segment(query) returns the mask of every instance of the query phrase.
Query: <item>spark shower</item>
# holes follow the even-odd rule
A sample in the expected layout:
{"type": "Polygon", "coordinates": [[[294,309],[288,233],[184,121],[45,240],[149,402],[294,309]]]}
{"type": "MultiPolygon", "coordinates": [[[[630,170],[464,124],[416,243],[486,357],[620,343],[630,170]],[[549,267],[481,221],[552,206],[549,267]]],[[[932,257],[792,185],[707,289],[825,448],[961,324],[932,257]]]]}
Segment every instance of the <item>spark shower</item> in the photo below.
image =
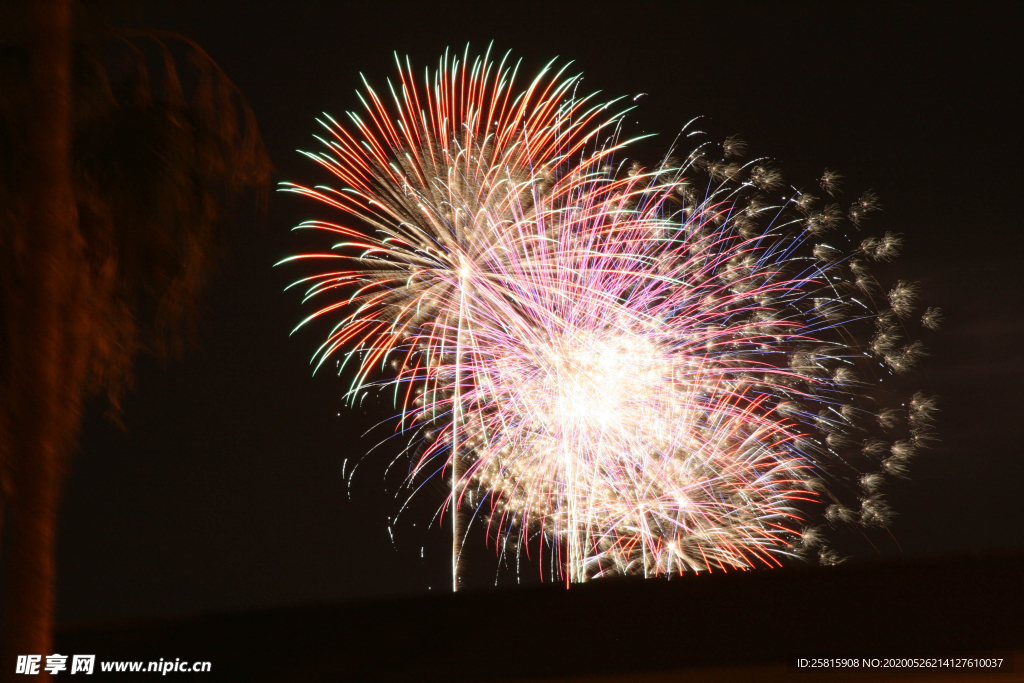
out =
{"type": "Polygon", "coordinates": [[[320,151],[305,154],[334,178],[333,186],[284,185],[284,189],[319,201],[325,217],[298,225],[334,236],[333,249],[286,260],[319,263],[314,273],[296,282],[318,306],[303,323],[327,317],[334,325],[313,359],[316,368],[335,358],[355,373],[348,399],[383,390],[395,400],[397,431],[408,436],[409,491],[429,477],[445,477],[451,492],[444,506],[453,532],[453,588],[459,588],[459,559],[467,522],[484,525],[502,560],[520,567],[525,550],[551,555],[566,583],[618,573],[663,574],[779,565],[784,556],[812,556],[827,564],[839,560],[822,533],[832,524],[885,525],[892,514],[882,492],[886,478],[905,476],[908,462],[930,439],[934,398],[904,394],[894,376],[910,372],[924,351],[916,335],[939,324],[939,309],[918,310],[914,283],[879,283],[870,268],[897,255],[899,235],[862,233],[879,200],[870,192],[843,206],[838,200],[841,176],[825,170],[812,192],[788,185],[770,158],[746,158],[746,144],[732,137],[719,144],[702,138],[691,120],[665,157],[650,165],[633,158],[621,124],[633,102],[579,94],[581,78],[551,64],[525,83],[510,55],[471,57],[468,47],[462,56],[447,54],[418,80],[408,59],[397,60],[398,76],[376,91],[364,78],[361,113],[350,113],[344,123],[324,115],[320,151]]]}

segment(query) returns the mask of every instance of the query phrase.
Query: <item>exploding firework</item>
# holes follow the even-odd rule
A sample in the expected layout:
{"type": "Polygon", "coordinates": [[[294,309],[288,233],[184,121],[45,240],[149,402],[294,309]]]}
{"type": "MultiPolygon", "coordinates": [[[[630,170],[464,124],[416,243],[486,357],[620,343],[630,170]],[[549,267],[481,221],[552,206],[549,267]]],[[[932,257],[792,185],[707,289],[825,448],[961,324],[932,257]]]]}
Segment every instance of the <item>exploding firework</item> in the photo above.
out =
{"type": "MultiPolygon", "coordinates": [[[[818,551],[822,562],[834,561],[813,520],[884,525],[891,514],[879,490],[887,476],[904,476],[907,462],[928,438],[934,401],[917,393],[908,404],[879,386],[889,375],[910,371],[923,352],[919,342],[906,342],[917,286],[899,281],[884,295],[868,266],[896,255],[900,237],[849,239],[879,202],[868,192],[845,210],[782,184],[780,172],[765,158],[741,163],[746,144],[734,138],[701,145],[680,162],[668,157],[650,169],[626,160],[613,105],[577,95],[578,78],[548,69],[517,93],[515,66],[485,58],[461,59],[446,56],[422,87],[402,63],[388,105],[367,86],[364,102],[370,124],[351,114],[351,130],[328,119],[327,151],[310,155],[343,183],[342,190],[288,186],[359,219],[356,226],[314,221],[299,226],[335,232],[345,239],[333,252],[295,258],[339,259],[344,266],[301,281],[311,297],[330,300],[311,316],[340,318],[317,355],[318,364],[339,352],[358,363],[353,397],[381,385],[393,389],[401,409],[400,428],[418,435],[411,453],[411,481],[447,469],[452,485],[451,504],[486,524],[501,553],[517,556],[535,537],[552,549],[567,582],[613,573],[653,574],[777,565],[780,557],[818,551]],[[391,366],[392,375],[371,381],[375,368],[391,366]]],[[[830,196],[838,191],[840,176],[826,170],[819,185],[830,196]]],[[[921,323],[931,330],[940,320],[937,309],[927,309],[921,323]]]]}

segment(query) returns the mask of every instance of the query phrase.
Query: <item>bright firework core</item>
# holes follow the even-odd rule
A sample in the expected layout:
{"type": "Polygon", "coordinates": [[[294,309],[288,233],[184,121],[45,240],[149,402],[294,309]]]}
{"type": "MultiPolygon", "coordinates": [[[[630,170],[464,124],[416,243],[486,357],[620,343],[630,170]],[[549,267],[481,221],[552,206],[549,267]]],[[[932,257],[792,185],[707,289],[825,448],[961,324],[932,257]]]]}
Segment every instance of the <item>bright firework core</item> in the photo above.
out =
{"type": "Polygon", "coordinates": [[[586,429],[596,434],[635,428],[647,422],[632,413],[638,408],[648,413],[651,392],[664,393],[667,379],[663,375],[668,365],[651,349],[649,340],[618,335],[605,339],[592,337],[585,331],[578,336],[563,339],[545,354],[550,370],[544,378],[538,394],[541,404],[535,414],[547,415],[549,422],[563,425],[558,429],[586,429]]]}

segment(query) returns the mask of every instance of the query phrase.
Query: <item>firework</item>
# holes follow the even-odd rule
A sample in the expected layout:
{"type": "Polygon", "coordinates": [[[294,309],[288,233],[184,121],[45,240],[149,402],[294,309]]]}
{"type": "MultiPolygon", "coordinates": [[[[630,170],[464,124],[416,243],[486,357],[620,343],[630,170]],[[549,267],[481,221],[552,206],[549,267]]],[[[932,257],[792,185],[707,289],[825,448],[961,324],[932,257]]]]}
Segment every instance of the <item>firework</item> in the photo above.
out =
{"type": "Polygon", "coordinates": [[[488,54],[469,63],[468,53],[461,59],[446,54],[434,74],[428,72],[421,88],[407,59],[396,85],[388,81],[391,107],[368,86],[362,100],[370,123],[351,113],[352,134],[327,116],[328,151],[309,155],[345,184],[343,190],[286,186],[353,216],[376,231],[371,235],[344,225],[313,220],[300,226],[337,233],[348,240],[336,246],[341,254],[315,254],[297,258],[339,258],[355,268],[319,274],[305,281],[310,297],[345,290],[342,299],[318,310],[310,319],[342,311],[342,320],[317,354],[320,363],[342,348],[361,363],[351,395],[365,389],[368,375],[377,364],[390,363],[397,374],[393,381],[403,407],[403,426],[447,418],[446,432],[452,481],[453,571],[457,588],[461,535],[458,492],[464,476],[459,455],[462,374],[460,368],[469,334],[467,300],[479,300],[491,289],[488,276],[521,256],[504,250],[503,236],[534,215],[539,197],[558,198],[615,150],[614,146],[594,153],[592,140],[619,119],[607,113],[611,104],[572,96],[579,77],[563,77],[564,71],[545,70],[520,93],[514,89],[518,68],[505,58],[496,64],[488,54]],[[429,395],[427,404],[412,392],[429,395]],[[497,264],[482,271],[481,263],[497,264]]]}
{"type": "MultiPolygon", "coordinates": [[[[363,100],[370,123],[353,114],[349,129],[328,118],[327,151],[309,155],[344,183],[341,190],[287,186],[357,218],[356,226],[314,221],[299,226],[335,232],[345,238],[333,252],[295,258],[340,259],[344,268],[305,278],[309,296],[329,300],[310,317],[338,316],[339,321],[316,356],[319,363],[339,352],[358,364],[352,396],[383,385],[392,389],[401,409],[400,428],[423,436],[412,453],[411,481],[447,468],[452,484],[451,505],[486,524],[501,553],[518,555],[535,537],[555,553],[565,581],[580,581],[610,573],[654,574],[777,565],[780,557],[818,551],[823,562],[834,561],[812,520],[883,525],[891,514],[879,491],[886,476],[903,476],[907,462],[927,440],[934,400],[916,394],[908,409],[879,407],[900,398],[879,387],[890,374],[909,371],[922,353],[919,342],[905,343],[917,286],[899,281],[883,296],[868,263],[894,257],[899,237],[863,238],[851,254],[849,236],[879,204],[870,192],[843,209],[782,185],[781,174],[764,158],[740,163],[747,145],[736,138],[700,146],[679,163],[667,158],[649,169],[626,159],[612,104],[576,95],[578,79],[547,69],[519,93],[514,85],[517,68],[485,56],[470,63],[467,52],[462,59],[448,57],[419,85],[406,61],[387,105],[367,86],[363,100]],[[377,367],[391,367],[386,380],[370,381],[377,367]]],[[[829,196],[838,191],[839,174],[826,171],[819,184],[829,196]]],[[[928,308],[923,326],[937,326],[939,312],[928,308]]]]}

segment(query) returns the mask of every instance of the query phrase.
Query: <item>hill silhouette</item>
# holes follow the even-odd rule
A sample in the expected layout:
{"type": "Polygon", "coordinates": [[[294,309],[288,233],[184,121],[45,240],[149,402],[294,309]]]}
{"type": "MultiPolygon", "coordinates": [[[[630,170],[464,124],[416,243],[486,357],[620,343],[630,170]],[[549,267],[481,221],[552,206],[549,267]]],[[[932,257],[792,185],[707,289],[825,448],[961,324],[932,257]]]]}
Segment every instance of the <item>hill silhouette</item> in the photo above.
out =
{"type": "Polygon", "coordinates": [[[97,660],[199,660],[212,662],[210,674],[194,674],[199,680],[276,681],[576,681],[763,680],[1024,680],[1024,670],[1012,672],[1015,652],[1019,670],[1024,650],[1024,605],[1020,591],[1024,567],[1024,552],[988,555],[685,576],[670,580],[603,580],[566,589],[560,585],[335,604],[298,606],[146,622],[64,628],[57,635],[59,653],[97,653],[97,660]],[[844,674],[795,668],[798,657],[954,657],[967,655],[1004,657],[1008,660],[1000,672],[937,669],[927,672],[860,671],[844,674]]]}

